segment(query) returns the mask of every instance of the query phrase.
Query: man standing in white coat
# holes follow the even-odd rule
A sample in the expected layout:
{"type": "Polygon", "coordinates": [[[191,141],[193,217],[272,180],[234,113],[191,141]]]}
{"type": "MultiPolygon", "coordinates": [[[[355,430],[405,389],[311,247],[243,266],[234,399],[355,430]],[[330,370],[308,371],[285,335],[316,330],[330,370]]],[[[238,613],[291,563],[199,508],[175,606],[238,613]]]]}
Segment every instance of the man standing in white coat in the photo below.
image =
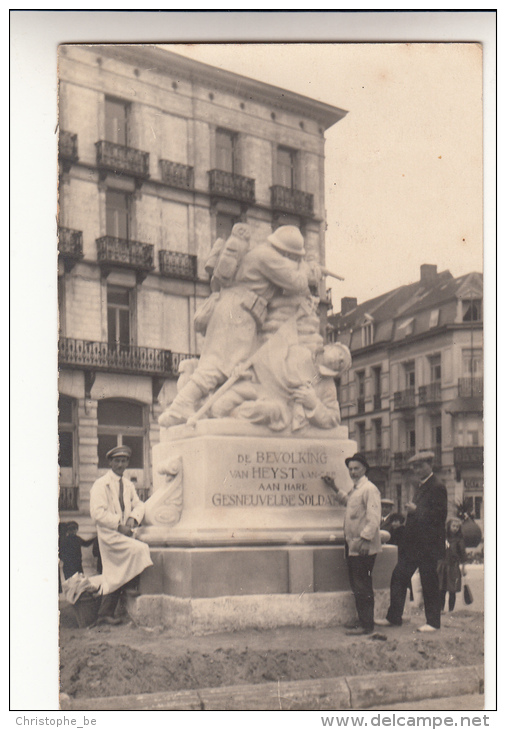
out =
{"type": "Polygon", "coordinates": [[[102,599],[98,615],[97,624],[119,624],[122,620],[114,616],[122,587],[138,575],[147,567],[152,565],[149,546],[145,543],[136,540],[133,535],[133,529],[141,523],[144,515],[144,504],[139,498],[131,481],[123,477],[131,456],[131,449],[125,445],[111,449],[106,455],[109,462],[110,470],[95,482],[90,493],[90,513],[97,526],[97,533],[102,563],[102,599]]]}

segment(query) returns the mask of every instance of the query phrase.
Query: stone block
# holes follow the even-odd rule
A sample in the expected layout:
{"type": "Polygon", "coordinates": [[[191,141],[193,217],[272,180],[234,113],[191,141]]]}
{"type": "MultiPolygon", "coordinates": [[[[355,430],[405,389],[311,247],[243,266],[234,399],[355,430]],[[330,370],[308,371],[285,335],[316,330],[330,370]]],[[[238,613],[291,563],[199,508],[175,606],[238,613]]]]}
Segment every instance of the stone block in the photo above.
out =
{"type": "Polygon", "coordinates": [[[290,682],[266,683],[259,685],[241,685],[224,688],[211,688],[198,691],[202,701],[202,709],[208,711],[264,711],[345,710],[350,709],[349,691],[344,678],[331,678],[333,679],[303,680],[290,682]]]}
{"type": "Polygon", "coordinates": [[[288,592],[293,594],[310,593],[314,591],[313,553],[311,549],[293,547],[288,550],[288,592]]]}
{"type": "Polygon", "coordinates": [[[450,669],[435,669],[429,673],[415,671],[381,675],[376,674],[348,677],[347,681],[351,694],[351,708],[364,708],[386,704],[406,702],[414,702],[421,699],[456,696],[466,694],[479,693],[479,680],[476,672],[471,667],[454,667],[450,669]]]}
{"type": "MultiPolygon", "coordinates": [[[[354,597],[350,592],[329,593],[313,593],[295,594],[224,596],[209,598],[182,598],[166,595],[144,595],[128,598],[127,608],[131,616],[140,626],[161,627],[174,637],[180,637],[255,629],[262,630],[290,626],[321,628],[339,626],[356,618],[354,597]]],[[[386,590],[375,592],[376,605],[383,616],[389,599],[389,594],[386,590]]]]}

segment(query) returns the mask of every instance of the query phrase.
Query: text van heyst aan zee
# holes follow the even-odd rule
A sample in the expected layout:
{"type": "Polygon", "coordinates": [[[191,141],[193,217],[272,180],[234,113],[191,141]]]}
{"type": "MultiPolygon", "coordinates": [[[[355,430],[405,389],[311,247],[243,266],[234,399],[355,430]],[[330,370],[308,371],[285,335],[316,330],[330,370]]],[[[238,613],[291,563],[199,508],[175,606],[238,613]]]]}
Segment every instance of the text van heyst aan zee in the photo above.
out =
{"type": "Polygon", "coordinates": [[[218,507],[318,507],[339,506],[335,494],[325,494],[323,486],[320,482],[321,476],[328,473],[333,476],[332,472],[327,471],[328,454],[324,451],[257,451],[237,455],[237,466],[229,470],[225,483],[231,489],[225,493],[221,492],[212,494],[212,505],[218,507]],[[244,489],[256,489],[255,493],[245,493],[244,489]]]}

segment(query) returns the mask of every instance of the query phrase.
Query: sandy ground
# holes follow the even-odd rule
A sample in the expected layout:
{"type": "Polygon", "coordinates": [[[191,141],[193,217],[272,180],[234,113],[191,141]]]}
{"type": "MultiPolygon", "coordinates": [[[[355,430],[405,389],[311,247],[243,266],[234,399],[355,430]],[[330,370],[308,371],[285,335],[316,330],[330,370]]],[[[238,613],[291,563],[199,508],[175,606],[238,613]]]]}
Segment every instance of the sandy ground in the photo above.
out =
{"type": "Polygon", "coordinates": [[[442,630],[428,634],[421,634],[415,629],[426,621],[418,609],[413,609],[411,618],[400,627],[381,628],[372,636],[348,637],[343,628],[321,629],[287,628],[265,631],[252,630],[234,633],[176,639],[168,637],[163,631],[143,628],[129,621],[121,626],[78,629],[71,605],[63,603],[61,607],[60,654],[61,691],[74,698],[121,695],[280,681],[356,675],[369,673],[406,671],[457,666],[480,665],[483,661],[483,613],[462,608],[442,615],[442,630]]]}

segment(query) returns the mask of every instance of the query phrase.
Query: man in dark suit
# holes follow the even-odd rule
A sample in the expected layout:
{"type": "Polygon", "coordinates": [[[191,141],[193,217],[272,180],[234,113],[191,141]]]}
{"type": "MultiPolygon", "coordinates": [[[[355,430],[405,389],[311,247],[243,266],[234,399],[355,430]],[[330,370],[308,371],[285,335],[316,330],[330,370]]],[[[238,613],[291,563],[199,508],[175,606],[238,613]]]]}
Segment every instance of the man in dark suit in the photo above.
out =
{"type": "Polygon", "coordinates": [[[402,543],[402,548],[399,552],[398,562],[392,574],[390,592],[390,606],[385,619],[377,619],[376,624],[386,626],[396,626],[401,625],[407,590],[414,572],[418,568],[420,576],[425,608],[426,624],[417,629],[422,632],[430,632],[440,628],[440,607],[437,568],[438,559],[444,557],[445,547],[445,525],[447,514],[447,492],[443,484],[434,476],[432,468],[434,454],[428,450],[416,454],[408,461],[419,484],[411,501],[406,504],[407,516],[402,543]]]}

